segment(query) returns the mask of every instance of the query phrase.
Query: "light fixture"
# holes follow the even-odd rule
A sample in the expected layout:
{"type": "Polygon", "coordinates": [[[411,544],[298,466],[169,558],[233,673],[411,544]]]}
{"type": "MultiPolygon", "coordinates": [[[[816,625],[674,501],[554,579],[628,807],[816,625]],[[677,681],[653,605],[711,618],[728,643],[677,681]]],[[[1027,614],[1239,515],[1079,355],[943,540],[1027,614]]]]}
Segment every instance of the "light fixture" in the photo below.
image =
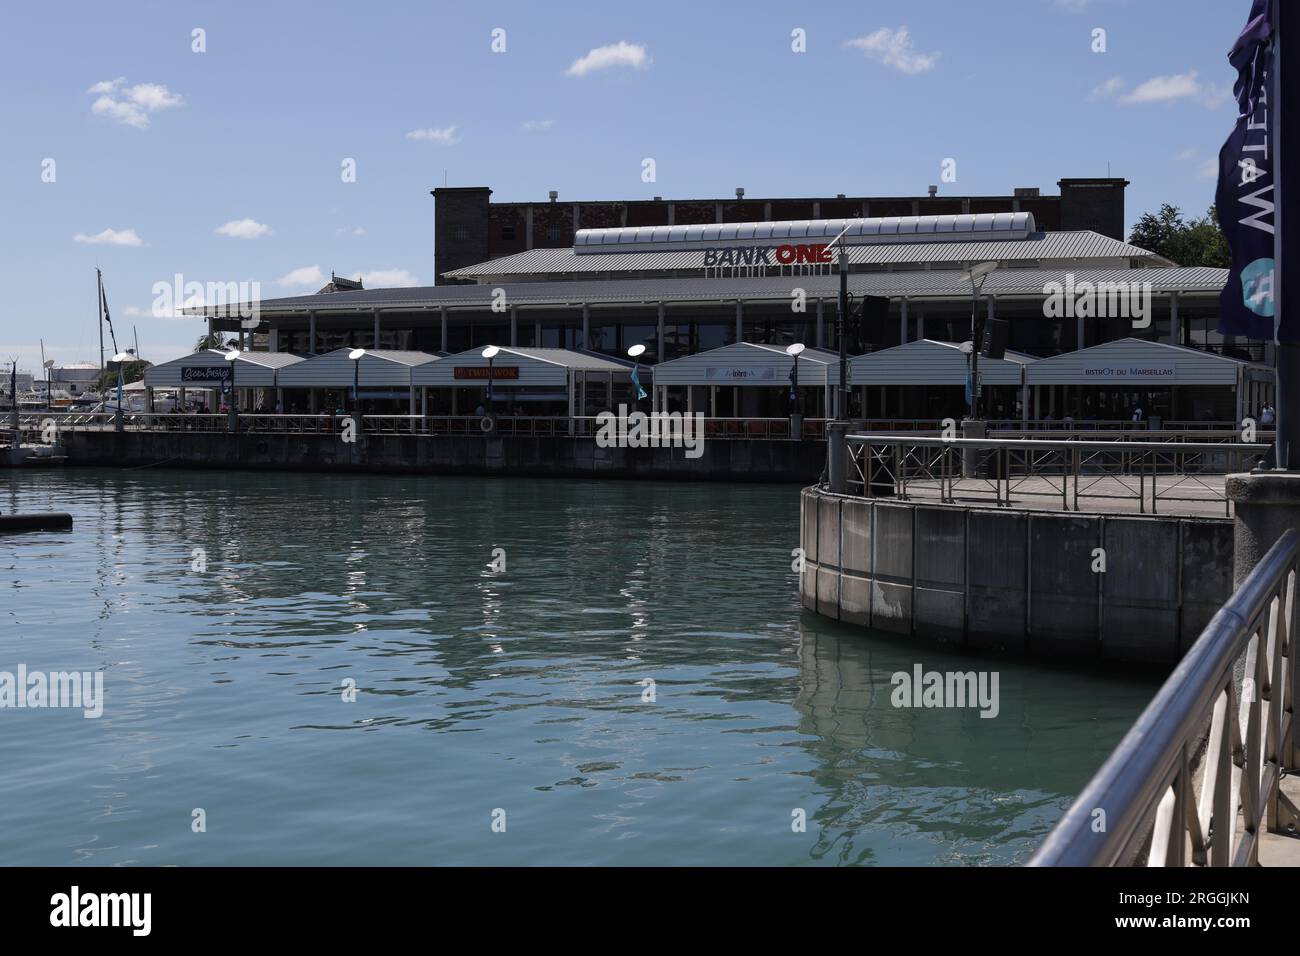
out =
{"type": "Polygon", "coordinates": [[[481,351],[482,358],[488,359],[492,359],[500,352],[500,348],[494,345],[490,345],[481,351]]]}
{"type": "Polygon", "coordinates": [[[357,361],[363,357],[366,353],[366,349],[362,348],[356,348],[349,352],[348,358],[353,361],[357,361]]]}
{"type": "Polygon", "coordinates": [[[224,353],[225,360],[234,362],[233,361],[239,358],[241,353],[238,349],[232,349],[228,352],[224,353]]]}
{"type": "Polygon", "coordinates": [[[802,343],[793,343],[786,348],[786,353],[792,356],[798,356],[805,349],[805,345],[802,343]]]}
{"type": "Polygon", "coordinates": [[[646,346],[643,344],[637,344],[630,347],[627,351],[628,357],[636,358],[643,354],[646,350],[646,346]]]}
{"type": "Polygon", "coordinates": [[[986,276],[998,268],[998,261],[988,261],[962,270],[961,277],[963,280],[973,282],[986,276]]]}
{"type": "Polygon", "coordinates": [[[135,357],[131,352],[121,352],[116,354],[112,357],[112,361],[119,362],[132,361],[135,357]]]}

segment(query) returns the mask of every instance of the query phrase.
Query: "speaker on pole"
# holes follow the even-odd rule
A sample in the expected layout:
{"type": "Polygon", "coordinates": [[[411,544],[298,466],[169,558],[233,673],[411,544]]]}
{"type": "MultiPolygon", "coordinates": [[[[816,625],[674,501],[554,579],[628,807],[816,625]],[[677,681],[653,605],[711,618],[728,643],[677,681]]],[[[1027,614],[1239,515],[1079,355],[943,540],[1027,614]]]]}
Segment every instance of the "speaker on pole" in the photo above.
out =
{"type": "Polygon", "coordinates": [[[981,357],[993,359],[1002,359],[1006,353],[1009,330],[1009,321],[990,317],[983,324],[983,332],[980,351],[981,357]]]}

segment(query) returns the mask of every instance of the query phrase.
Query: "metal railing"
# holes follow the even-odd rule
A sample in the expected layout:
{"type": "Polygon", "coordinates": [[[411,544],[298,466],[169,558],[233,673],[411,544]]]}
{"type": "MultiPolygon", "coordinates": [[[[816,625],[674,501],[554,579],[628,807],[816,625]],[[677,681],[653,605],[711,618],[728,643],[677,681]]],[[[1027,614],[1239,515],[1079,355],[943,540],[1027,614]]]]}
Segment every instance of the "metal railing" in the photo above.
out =
{"type": "Polygon", "coordinates": [[[1048,498],[1059,501],[1061,510],[1080,511],[1082,500],[1135,501],[1138,513],[1159,513],[1162,503],[1221,503],[1227,516],[1232,508],[1221,483],[1213,477],[1248,468],[1270,448],[1263,443],[1220,443],[991,438],[981,439],[851,434],[846,437],[848,457],[847,492],[863,496],[931,499],[943,503],[972,502],[1010,508],[1021,498],[1048,498]]]}
{"type": "Polygon", "coordinates": [[[1297,672],[1295,658],[1297,573],[1300,569],[1300,534],[1293,528],[1282,535],[1208,625],[1133,726],[1028,862],[1032,866],[1119,866],[1145,863],[1149,866],[1248,866],[1257,864],[1262,831],[1295,835],[1300,814],[1280,787],[1282,775],[1296,770],[1300,738],[1295,707],[1297,672]]]}

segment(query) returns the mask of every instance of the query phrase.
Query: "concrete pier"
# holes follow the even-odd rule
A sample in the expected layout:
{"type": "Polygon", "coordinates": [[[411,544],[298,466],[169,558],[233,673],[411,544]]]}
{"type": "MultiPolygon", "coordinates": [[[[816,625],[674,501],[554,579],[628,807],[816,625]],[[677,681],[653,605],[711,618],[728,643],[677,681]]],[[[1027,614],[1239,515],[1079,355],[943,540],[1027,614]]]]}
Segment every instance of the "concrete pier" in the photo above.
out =
{"type": "Polygon", "coordinates": [[[801,494],[801,541],[806,561],[800,596],[806,609],[843,622],[981,650],[1030,654],[1057,659],[1123,661],[1163,665],[1177,661],[1232,592],[1233,523],[1227,518],[1083,514],[990,508],[846,497],[808,487],[801,494]]]}

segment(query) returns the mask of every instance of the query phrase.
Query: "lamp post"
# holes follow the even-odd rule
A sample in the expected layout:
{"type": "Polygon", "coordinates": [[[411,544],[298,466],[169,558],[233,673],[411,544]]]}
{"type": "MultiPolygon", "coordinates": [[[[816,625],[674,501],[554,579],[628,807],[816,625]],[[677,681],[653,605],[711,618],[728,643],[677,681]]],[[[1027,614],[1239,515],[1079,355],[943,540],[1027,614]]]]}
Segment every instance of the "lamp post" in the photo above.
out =
{"type": "Polygon", "coordinates": [[[228,432],[233,433],[237,432],[237,393],[235,387],[235,363],[241,353],[237,348],[233,348],[223,355],[228,364],[230,373],[227,380],[230,390],[230,395],[228,409],[228,432]]]}
{"type": "Polygon", "coordinates": [[[805,348],[804,343],[793,343],[786,348],[786,353],[792,357],[792,366],[790,374],[791,387],[790,392],[791,411],[790,418],[790,438],[802,438],[802,418],[799,407],[798,398],[798,357],[805,348]]]}
{"type": "Polygon", "coordinates": [[[355,419],[359,422],[360,417],[359,400],[359,362],[365,355],[367,351],[363,348],[357,348],[350,351],[348,356],[354,365],[354,378],[352,392],[352,412],[355,419]]]}
{"type": "Polygon", "coordinates": [[[980,390],[978,376],[978,358],[981,347],[978,317],[978,296],[985,278],[999,267],[997,261],[988,261],[962,271],[962,278],[970,282],[972,290],[971,335],[972,346],[968,359],[969,419],[978,421],[980,390]]]}
{"type": "Polygon", "coordinates": [[[641,385],[638,372],[639,368],[639,358],[646,350],[646,346],[642,344],[637,344],[630,347],[627,351],[628,356],[634,360],[634,367],[631,374],[631,379],[634,389],[632,401],[634,411],[638,400],[647,396],[641,385]]]}
{"type": "Polygon", "coordinates": [[[481,354],[488,362],[488,379],[486,401],[486,418],[495,425],[495,419],[493,413],[493,399],[494,369],[493,360],[500,350],[496,345],[490,345],[482,350],[481,354]]]}
{"type": "Polygon", "coordinates": [[[52,369],[55,363],[53,359],[48,359],[43,362],[46,373],[47,396],[46,411],[52,411],[52,369]]]}

